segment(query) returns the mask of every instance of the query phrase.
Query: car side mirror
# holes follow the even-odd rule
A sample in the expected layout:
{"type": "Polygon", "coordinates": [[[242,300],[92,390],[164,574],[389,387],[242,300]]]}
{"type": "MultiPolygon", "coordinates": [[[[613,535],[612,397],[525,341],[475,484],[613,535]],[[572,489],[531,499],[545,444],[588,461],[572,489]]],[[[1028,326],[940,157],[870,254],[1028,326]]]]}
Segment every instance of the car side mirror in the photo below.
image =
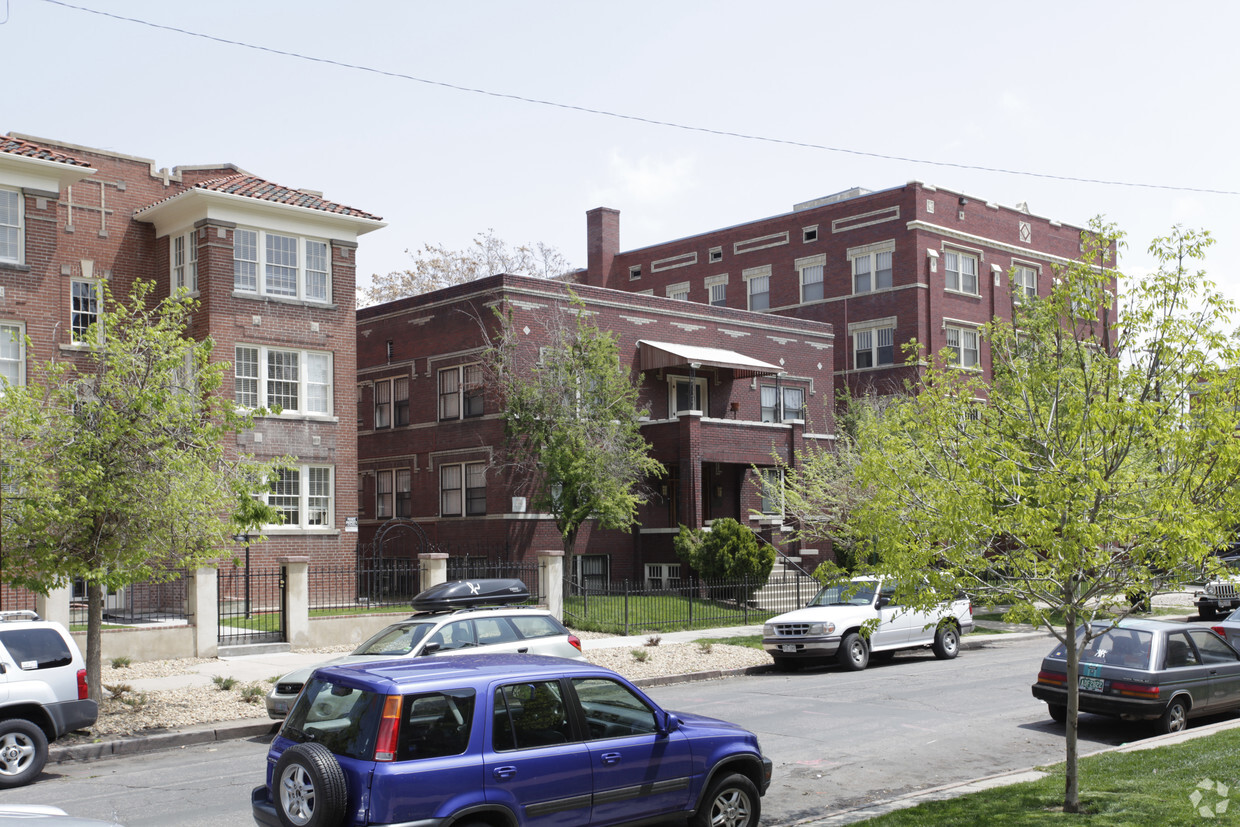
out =
{"type": "Polygon", "coordinates": [[[429,655],[441,650],[441,644],[437,642],[431,642],[424,645],[421,654],[424,655],[429,655]]]}
{"type": "Polygon", "coordinates": [[[884,595],[880,595],[877,602],[877,607],[881,608],[885,607],[891,603],[891,597],[884,595]]]}
{"type": "Polygon", "coordinates": [[[663,713],[662,722],[659,730],[660,734],[669,734],[679,729],[681,724],[680,720],[675,714],[668,712],[663,713]]]}

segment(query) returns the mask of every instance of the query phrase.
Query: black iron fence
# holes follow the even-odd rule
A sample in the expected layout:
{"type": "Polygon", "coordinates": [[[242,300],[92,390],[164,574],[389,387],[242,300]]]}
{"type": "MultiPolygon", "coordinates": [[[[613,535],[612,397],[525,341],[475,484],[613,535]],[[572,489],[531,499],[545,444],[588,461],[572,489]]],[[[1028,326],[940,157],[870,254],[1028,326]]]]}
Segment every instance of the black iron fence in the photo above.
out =
{"type": "Polygon", "coordinates": [[[362,611],[373,608],[408,607],[420,588],[422,570],[418,559],[396,558],[381,560],[364,560],[357,566],[310,566],[309,571],[309,609],[312,614],[346,613],[352,611],[362,611]]]}
{"type": "Polygon", "coordinates": [[[252,566],[244,568],[220,568],[218,575],[218,623],[219,645],[223,646],[267,642],[283,642],[286,638],[286,579],[283,566],[252,566]]]}
{"type": "Polygon", "coordinates": [[[818,584],[810,578],[794,573],[772,575],[768,580],[709,580],[686,578],[671,582],[667,588],[652,589],[642,583],[630,581],[614,582],[602,587],[586,587],[570,579],[565,580],[564,610],[565,622],[572,628],[629,634],[645,632],[761,624],[771,617],[804,606],[818,590],[818,584]]]}
{"type": "MultiPolygon", "coordinates": [[[[188,569],[170,570],[168,579],[137,582],[105,593],[103,597],[103,623],[108,624],[133,625],[186,620],[188,569]]],[[[74,584],[70,608],[70,623],[74,626],[85,626],[88,620],[88,609],[85,584],[80,581],[74,584]]]]}

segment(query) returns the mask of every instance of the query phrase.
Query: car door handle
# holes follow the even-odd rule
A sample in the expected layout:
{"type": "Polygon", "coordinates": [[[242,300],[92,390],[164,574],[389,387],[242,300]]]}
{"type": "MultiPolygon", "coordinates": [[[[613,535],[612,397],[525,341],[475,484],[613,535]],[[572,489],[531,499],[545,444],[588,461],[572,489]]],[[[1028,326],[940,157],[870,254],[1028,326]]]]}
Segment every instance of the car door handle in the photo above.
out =
{"type": "Polygon", "coordinates": [[[529,649],[529,647],[522,647],[517,650],[518,653],[528,653],[529,649]]]}
{"type": "Polygon", "coordinates": [[[614,764],[619,762],[621,758],[621,753],[617,752],[601,753],[601,759],[604,764],[614,764]]]}
{"type": "Polygon", "coordinates": [[[502,780],[510,778],[515,776],[517,772],[517,768],[514,766],[501,766],[493,769],[493,774],[495,778],[502,780]]]}

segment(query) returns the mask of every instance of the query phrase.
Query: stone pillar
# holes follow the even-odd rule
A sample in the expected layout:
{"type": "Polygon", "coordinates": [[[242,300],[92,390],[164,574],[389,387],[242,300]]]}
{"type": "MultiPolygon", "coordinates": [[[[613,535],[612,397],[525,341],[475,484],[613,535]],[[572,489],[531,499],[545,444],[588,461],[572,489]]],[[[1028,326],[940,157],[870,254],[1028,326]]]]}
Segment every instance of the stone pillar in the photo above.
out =
{"type": "Polygon", "coordinates": [[[446,582],[447,578],[447,564],[448,554],[439,552],[419,553],[419,559],[421,566],[421,590],[425,590],[435,585],[446,582]]]}
{"type": "Polygon", "coordinates": [[[47,596],[35,594],[35,610],[42,619],[59,623],[67,629],[71,626],[71,605],[72,588],[70,584],[66,586],[50,590],[47,596]]]}
{"type": "Polygon", "coordinates": [[[299,556],[282,558],[279,562],[284,567],[285,579],[285,615],[284,620],[286,641],[294,648],[311,646],[311,639],[309,627],[309,616],[308,557],[299,556]]]}
{"type": "Polygon", "coordinates": [[[188,576],[186,614],[194,634],[194,657],[211,658],[218,656],[218,625],[219,621],[218,608],[218,571],[212,567],[203,567],[196,570],[188,576]]]}
{"type": "Polygon", "coordinates": [[[539,565],[539,594],[550,612],[557,620],[563,621],[564,596],[563,592],[564,582],[564,552],[560,550],[538,550],[537,554],[539,565]]]}

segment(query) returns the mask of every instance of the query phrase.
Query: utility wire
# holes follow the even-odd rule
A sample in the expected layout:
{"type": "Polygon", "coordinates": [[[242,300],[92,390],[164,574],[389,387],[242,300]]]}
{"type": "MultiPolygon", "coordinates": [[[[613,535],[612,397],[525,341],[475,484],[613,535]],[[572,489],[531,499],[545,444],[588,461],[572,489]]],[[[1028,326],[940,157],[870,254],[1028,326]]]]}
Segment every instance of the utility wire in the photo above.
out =
{"type": "Polygon", "coordinates": [[[1236,196],[1240,191],[1090,178],[907,157],[679,123],[611,111],[449,83],[342,61],[257,45],[76,5],[60,0],[44,0],[44,2],[121,21],[266,53],[399,79],[447,89],[673,129],[736,139],[831,152],[890,161],[1069,182],[1171,191],[1236,196]]]}

